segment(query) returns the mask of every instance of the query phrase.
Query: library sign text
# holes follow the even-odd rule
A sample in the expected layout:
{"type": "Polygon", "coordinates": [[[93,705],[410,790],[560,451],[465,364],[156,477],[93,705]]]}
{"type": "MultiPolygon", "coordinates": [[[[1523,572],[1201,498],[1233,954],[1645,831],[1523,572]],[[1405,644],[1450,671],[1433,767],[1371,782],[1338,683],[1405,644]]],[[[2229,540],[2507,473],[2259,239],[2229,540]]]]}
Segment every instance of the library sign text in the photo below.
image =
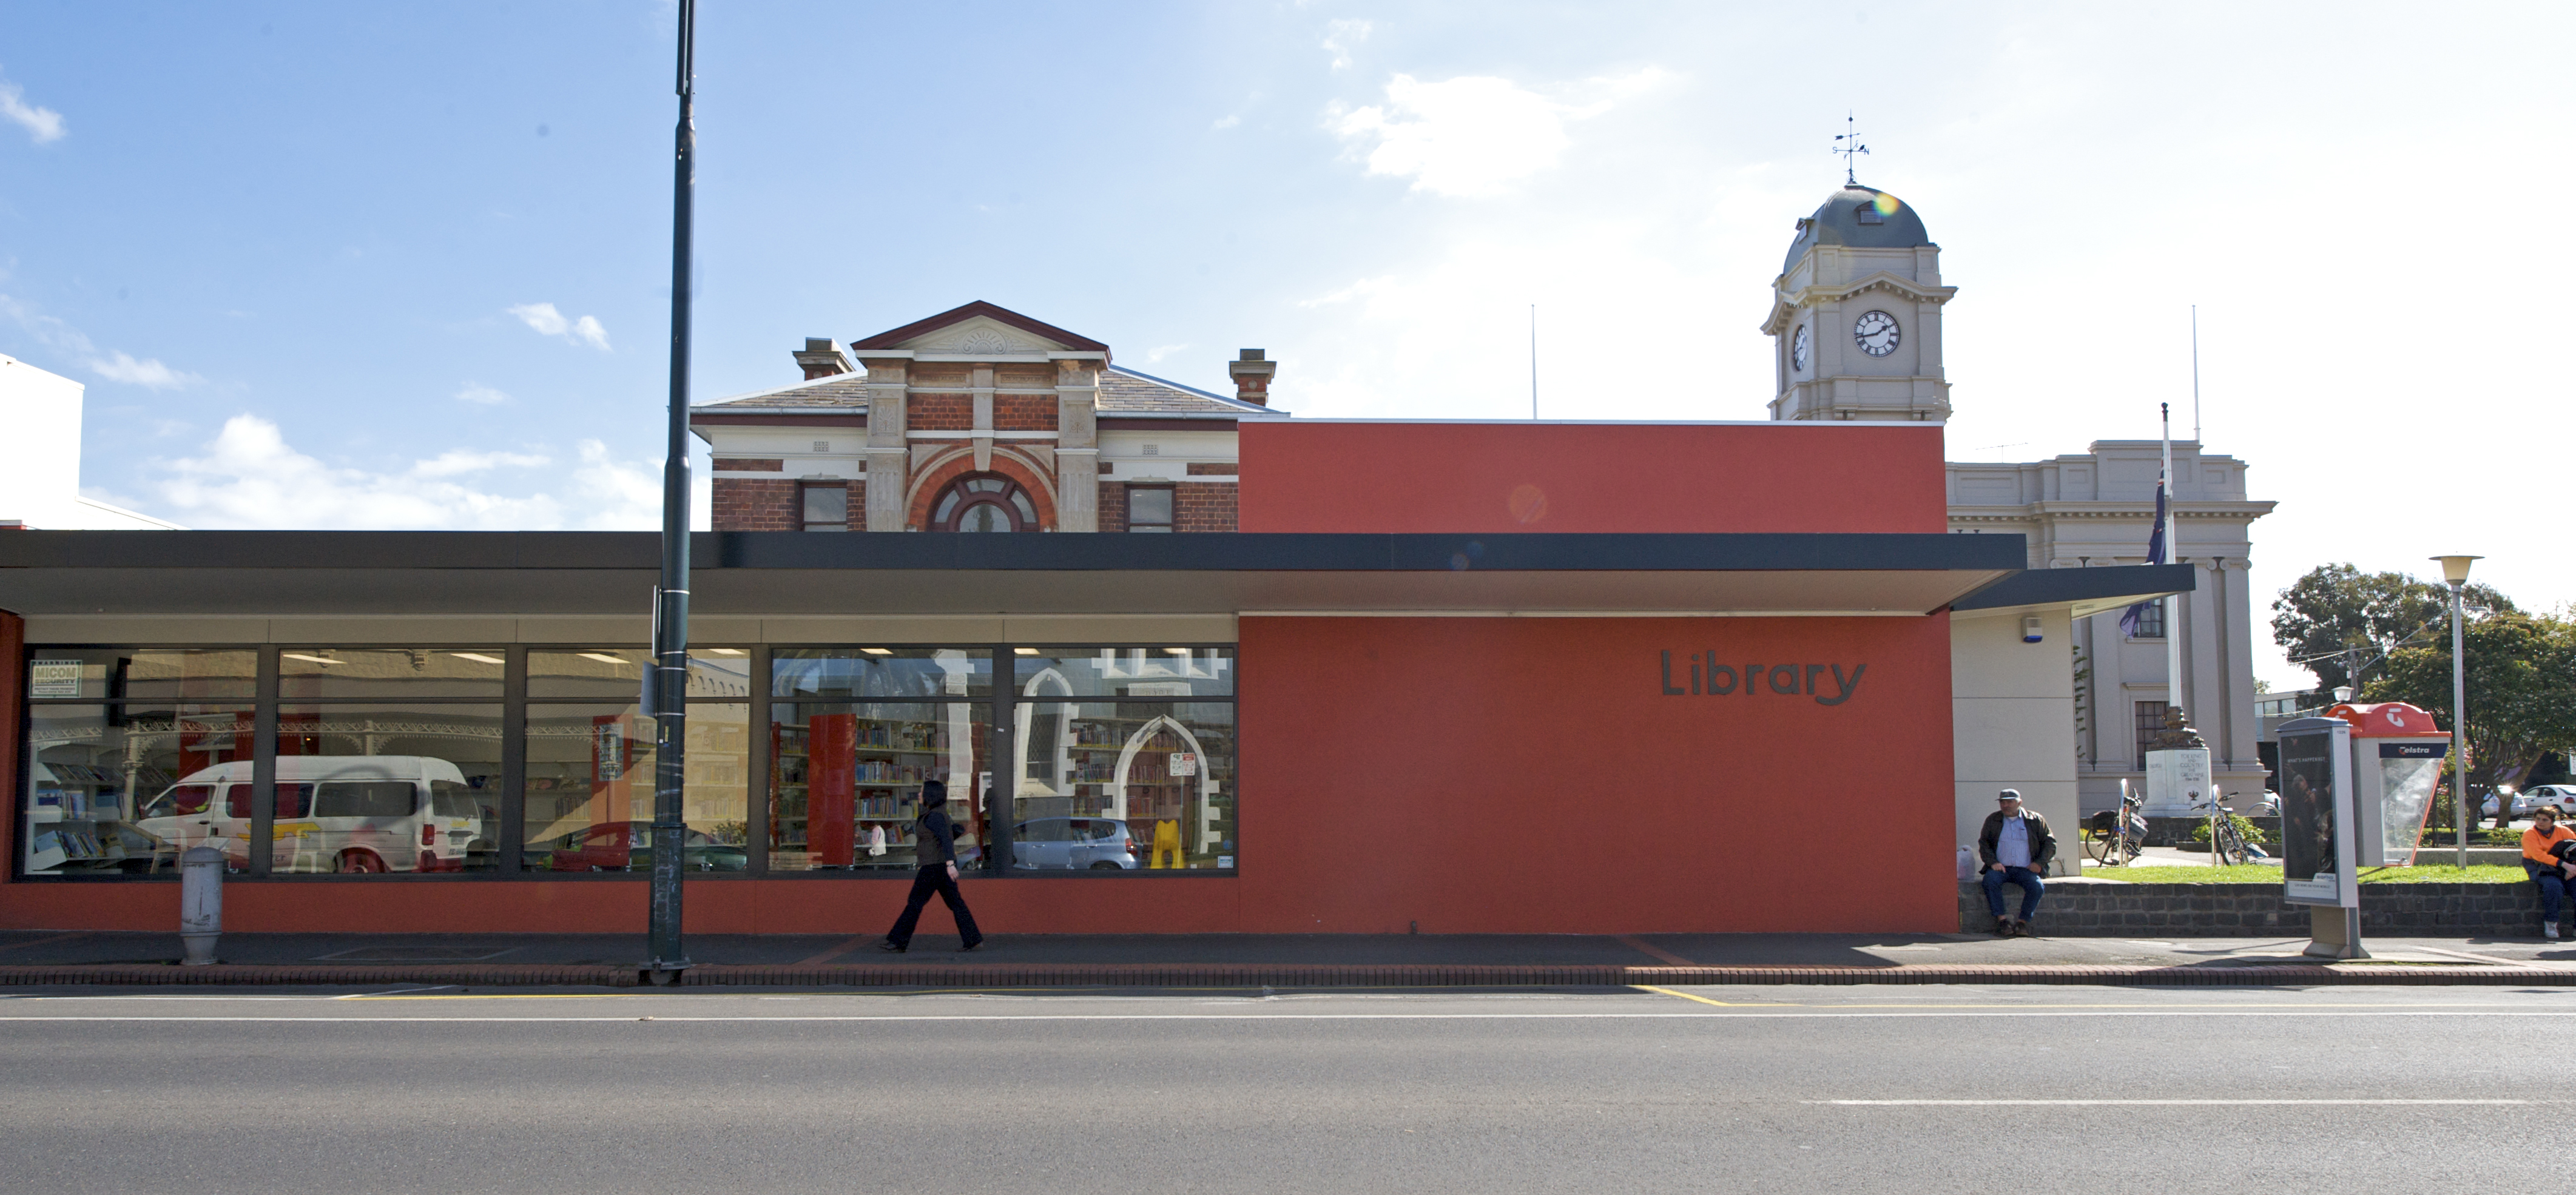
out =
{"type": "Polygon", "coordinates": [[[1835,706],[1847,701],[1859,687],[1867,664],[1854,664],[1847,673],[1842,664],[1739,662],[1721,662],[1715,650],[1684,655],[1685,670],[1677,671],[1675,651],[1661,651],[1661,693],[1667,696],[1712,696],[1768,694],[1782,696],[1810,696],[1818,705],[1835,706]]]}

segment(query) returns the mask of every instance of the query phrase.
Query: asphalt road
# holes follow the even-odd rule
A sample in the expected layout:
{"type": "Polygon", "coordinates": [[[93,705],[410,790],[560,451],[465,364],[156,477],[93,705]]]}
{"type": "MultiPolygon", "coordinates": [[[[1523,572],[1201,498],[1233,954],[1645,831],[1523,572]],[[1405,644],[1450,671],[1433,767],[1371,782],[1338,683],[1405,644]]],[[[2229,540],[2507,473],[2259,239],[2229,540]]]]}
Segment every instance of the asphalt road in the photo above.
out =
{"type": "Polygon", "coordinates": [[[2521,1188],[2563,1168],[2570,1088],[2531,1077],[2564,1047],[2576,991],[2479,988],[2164,991],[2099,988],[1839,987],[1477,993],[504,993],[23,995],[0,999],[0,1191],[1305,1192],[2035,1190],[2070,1185],[2104,1191],[2424,1190],[2470,1180],[2521,1188]]]}

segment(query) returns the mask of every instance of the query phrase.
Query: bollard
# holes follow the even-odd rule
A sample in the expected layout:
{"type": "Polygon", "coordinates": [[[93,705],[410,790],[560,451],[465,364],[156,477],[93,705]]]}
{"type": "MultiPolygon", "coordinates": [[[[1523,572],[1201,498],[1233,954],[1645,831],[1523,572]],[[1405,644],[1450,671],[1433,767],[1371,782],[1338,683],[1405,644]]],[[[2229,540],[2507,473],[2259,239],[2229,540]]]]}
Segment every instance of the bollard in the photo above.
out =
{"type": "Polygon", "coordinates": [[[181,900],[180,931],[184,952],[183,966],[201,966],[216,963],[215,948],[221,932],[222,878],[227,859],[225,851],[200,845],[187,851],[181,857],[181,900]]]}

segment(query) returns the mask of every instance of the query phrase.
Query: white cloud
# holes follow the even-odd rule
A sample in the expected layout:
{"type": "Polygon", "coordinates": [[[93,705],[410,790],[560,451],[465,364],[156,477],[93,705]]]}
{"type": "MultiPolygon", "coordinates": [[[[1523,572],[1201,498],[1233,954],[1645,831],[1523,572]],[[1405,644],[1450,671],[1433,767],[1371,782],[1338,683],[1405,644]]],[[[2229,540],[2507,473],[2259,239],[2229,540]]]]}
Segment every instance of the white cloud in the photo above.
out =
{"type": "MultiPolygon", "coordinates": [[[[539,453],[454,449],[387,473],[332,465],[292,448],[276,423],[245,413],[231,418],[198,455],[155,463],[155,508],[190,526],[210,528],[411,529],[523,530],[578,528],[591,530],[654,529],[660,522],[660,462],[619,461],[600,440],[579,443],[579,460],[562,492],[505,492],[494,477],[467,484],[466,476],[548,465],[552,458],[539,453]]],[[[702,474],[693,494],[693,524],[707,528],[709,488],[702,474]]]]}
{"type": "Polygon", "coordinates": [[[1145,357],[1148,364],[1156,364],[1174,354],[1185,350],[1191,346],[1187,344],[1174,344],[1154,347],[1146,350],[1145,357]]]}
{"type": "Polygon", "coordinates": [[[44,144],[57,140],[66,135],[63,118],[59,112],[44,107],[28,105],[23,100],[23,90],[15,84],[0,82],[0,117],[5,117],[26,129],[35,143],[44,144]]]}
{"type": "Polygon", "coordinates": [[[604,326],[594,317],[585,314],[577,319],[567,319],[551,302],[511,306],[507,312],[518,318],[530,328],[544,335],[562,337],[570,341],[588,344],[604,351],[610,348],[604,326]]]}
{"type": "Polygon", "coordinates": [[[1366,160],[1370,174],[1412,178],[1414,190],[1449,196],[1485,196],[1499,193],[1515,182],[1555,165],[1571,142],[1566,124],[1599,115],[1666,78],[1662,70],[1647,68],[1627,75],[1590,80],[1570,89],[1566,99],[1553,99],[1498,77],[1468,76],[1427,83],[1399,73],[1386,84],[1386,104],[1332,111],[1326,127],[1357,147],[1368,147],[1366,160]]]}
{"type": "Polygon", "coordinates": [[[175,370],[156,359],[138,360],[119,350],[104,357],[93,357],[86,363],[94,372],[110,380],[138,385],[151,389],[175,389],[203,381],[200,376],[175,370]]]}
{"type": "Polygon", "coordinates": [[[498,405],[512,401],[511,396],[497,389],[468,381],[463,388],[453,396],[456,400],[479,405],[498,405]]]}
{"type": "Polygon", "coordinates": [[[1213,122],[1211,127],[1215,130],[1222,130],[1234,127],[1240,124],[1241,119],[1239,115],[1228,115],[1213,122]]]}
{"type": "Polygon", "coordinates": [[[433,459],[417,462],[411,470],[412,476],[427,478],[443,477],[464,473],[485,471],[498,467],[535,467],[550,463],[550,458],[540,455],[499,452],[476,452],[455,448],[433,459]]]}
{"type": "Polygon", "coordinates": [[[1337,70],[1350,68],[1353,64],[1352,52],[1373,31],[1373,23],[1363,19],[1337,19],[1330,22],[1321,46],[1332,54],[1331,68],[1337,70]]]}

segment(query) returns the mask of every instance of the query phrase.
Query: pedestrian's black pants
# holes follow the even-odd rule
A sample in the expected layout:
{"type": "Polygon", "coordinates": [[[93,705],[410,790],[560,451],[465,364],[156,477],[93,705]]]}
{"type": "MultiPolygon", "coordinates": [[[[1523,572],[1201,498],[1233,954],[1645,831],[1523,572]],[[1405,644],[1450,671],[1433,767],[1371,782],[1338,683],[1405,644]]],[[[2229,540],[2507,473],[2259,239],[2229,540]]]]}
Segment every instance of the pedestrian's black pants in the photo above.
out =
{"type": "Polygon", "coordinates": [[[919,867],[904,909],[887,936],[887,940],[899,946],[908,946],[923,910],[934,892],[939,895],[953,916],[964,946],[973,946],[981,941],[982,936],[954,880],[948,876],[946,866],[942,864],[919,867]]]}

